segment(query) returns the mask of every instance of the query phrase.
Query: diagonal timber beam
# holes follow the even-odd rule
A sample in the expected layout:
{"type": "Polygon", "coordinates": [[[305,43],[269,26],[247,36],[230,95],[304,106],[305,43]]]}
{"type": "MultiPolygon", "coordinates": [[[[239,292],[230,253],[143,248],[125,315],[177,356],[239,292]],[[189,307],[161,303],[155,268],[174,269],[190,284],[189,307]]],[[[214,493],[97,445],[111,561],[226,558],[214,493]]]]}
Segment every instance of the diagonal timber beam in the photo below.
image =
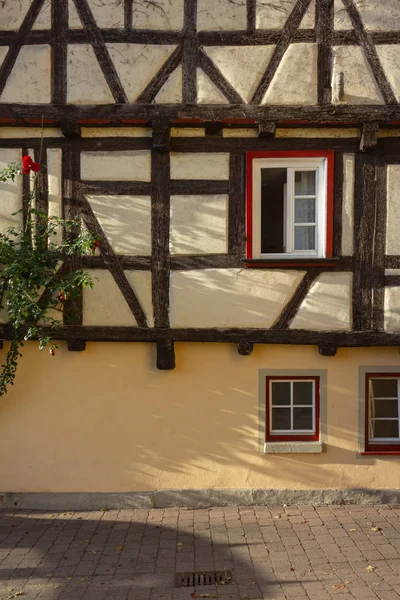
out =
{"type": "Polygon", "coordinates": [[[77,12],[84,26],[89,41],[92,46],[99,64],[116,103],[121,104],[129,103],[127,97],[105,43],[102,32],[96,22],[89,6],[87,0],[74,0],[77,12]]]}
{"type": "Polygon", "coordinates": [[[319,269],[310,269],[305,275],[301,281],[290,299],[273,325],[271,329],[288,329],[290,324],[296,315],[299,309],[301,304],[306,297],[313,284],[322,271],[319,269]]]}
{"type": "Polygon", "coordinates": [[[181,64],[182,56],[182,52],[180,47],[177,47],[158,72],[152,79],[138,97],[136,101],[138,103],[144,104],[151,103],[162,87],[167,81],[169,77],[177,67],[181,64]]]}
{"type": "Polygon", "coordinates": [[[198,54],[199,65],[209,78],[231,104],[243,104],[245,103],[243,99],[240,95],[226,79],[218,68],[201,48],[198,54]]]}
{"type": "Polygon", "coordinates": [[[276,45],[275,49],[268,65],[251,100],[251,104],[260,104],[278,68],[285,53],[292,41],[310,4],[311,0],[298,0],[287,20],[284,27],[280,38],[276,45]]]}

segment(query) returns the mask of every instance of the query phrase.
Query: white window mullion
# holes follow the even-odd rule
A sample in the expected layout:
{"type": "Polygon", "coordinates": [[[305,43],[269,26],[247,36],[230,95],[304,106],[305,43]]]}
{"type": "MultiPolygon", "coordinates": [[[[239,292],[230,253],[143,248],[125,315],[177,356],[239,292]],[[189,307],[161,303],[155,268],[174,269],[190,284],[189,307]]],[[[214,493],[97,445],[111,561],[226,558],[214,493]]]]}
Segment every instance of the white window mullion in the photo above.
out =
{"type": "Polygon", "coordinates": [[[400,438],[400,430],[399,432],[400,426],[400,386],[400,380],[398,377],[397,382],[397,390],[398,408],[398,435],[400,438]]]}
{"type": "Polygon", "coordinates": [[[295,171],[293,167],[287,167],[287,172],[286,203],[285,201],[286,211],[286,253],[292,253],[294,249],[294,175],[295,171]]]}
{"type": "Polygon", "coordinates": [[[290,428],[292,432],[294,428],[293,425],[294,425],[293,422],[293,381],[291,381],[290,384],[290,398],[291,416],[291,426],[290,428]]]}

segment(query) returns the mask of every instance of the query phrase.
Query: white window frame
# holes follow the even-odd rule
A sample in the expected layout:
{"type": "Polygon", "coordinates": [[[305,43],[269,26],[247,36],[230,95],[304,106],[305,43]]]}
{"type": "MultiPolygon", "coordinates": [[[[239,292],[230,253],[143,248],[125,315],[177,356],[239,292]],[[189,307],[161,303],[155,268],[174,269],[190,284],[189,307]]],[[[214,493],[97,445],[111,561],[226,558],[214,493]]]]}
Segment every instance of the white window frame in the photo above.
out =
{"type": "MultiPolygon", "coordinates": [[[[372,379],[391,380],[395,379],[397,382],[397,391],[398,413],[397,419],[390,417],[372,417],[372,402],[369,389],[368,390],[368,399],[369,403],[368,412],[369,419],[368,420],[368,442],[371,444],[400,444],[400,377],[392,376],[394,377],[383,376],[379,377],[379,374],[369,376],[369,386],[372,379]],[[398,421],[399,433],[399,437],[388,438],[376,438],[372,436],[373,429],[372,424],[373,420],[383,421],[382,420],[398,421]]],[[[378,397],[377,400],[395,400],[395,398],[378,397]]]]}
{"type": "Polygon", "coordinates": [[[269,380],[269,396],[270,400],[269,405],[269,417],[270,429],[269,434],[272,436],[288,436],[314,435],[316,432],[316,381],[313,379],[298,379],[294,378],[291,380],[277,378],[269,380]],[[293,384],[296,382],[308,382],[312,383],[312,405],[293,405],[293,384]],[[272,429],[272,408],[291,408],[291,429],[287,430],[276,430],[272,429]],[[313,428],[308,430],[293,429],[293,408],[309,408],[312,407],[312,420],[313,428]],[[290,383],[290,405],[274,405],[273,402],[272,387],[273,383],[290,383]]]}
{"type": "Polygon", "coordinates": [[[278,258],[287,257],[296,259],[307,258],[326,258],[327,192],[327,158],[253,158],[252,181],[253,196],[252,203],[252,254],[253,258],[278,258]],[[287,247],[284,253],[261,253],[261,170],[266,168],[287,168],[288,172],[286,191],[286,199],[284,205],[284,217],[286,221],[284,234],[287,247]],[[316,170],[316,250],[294,250],[294,178],[296,170],[316,170]]]}

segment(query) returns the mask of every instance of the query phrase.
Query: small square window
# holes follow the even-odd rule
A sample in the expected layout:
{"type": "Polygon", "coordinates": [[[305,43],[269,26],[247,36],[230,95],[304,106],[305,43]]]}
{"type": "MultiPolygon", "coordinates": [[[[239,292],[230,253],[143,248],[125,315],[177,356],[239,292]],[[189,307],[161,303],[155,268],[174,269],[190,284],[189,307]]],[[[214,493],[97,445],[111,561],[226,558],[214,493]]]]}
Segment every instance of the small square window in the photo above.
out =
{"type": "Polygon", "coordinates": [[[400,451],[400,378],[399,374],[370,374],[366,374],[366,451],[400,451]]]}
{"type": "Polygon", "coordinates": [[[319,440],[319,377],[309,377],[305,376],[292,378],[288,377],[266,377],[266,442],[277,441],[314,441],[319,440]]]}
{"type": "Polygon", "coordinates": [[[295,154],[288,152],[253,152],[247,154],[247,258],[323,258],[332,256],[332,208],[333,186],[333,152],[300,152],[295,154]]]}

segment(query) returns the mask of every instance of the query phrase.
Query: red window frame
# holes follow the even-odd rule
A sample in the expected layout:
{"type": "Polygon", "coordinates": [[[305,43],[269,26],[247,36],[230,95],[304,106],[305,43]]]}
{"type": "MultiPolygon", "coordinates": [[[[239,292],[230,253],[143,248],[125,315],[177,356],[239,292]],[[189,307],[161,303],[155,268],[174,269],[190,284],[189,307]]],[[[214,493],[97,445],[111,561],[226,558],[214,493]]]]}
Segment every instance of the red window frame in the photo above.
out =
{"type": "Polygon", "coordinates": [[[400,441],[397,443],[369,443],[369,422],[370,414],[369,391],[369,379],[400,379],[400,373],[372,373],[366,373],[365,378],[365,438],[365,453],[384,454],[400,454],[400,441]]]}
{"type": "MultiPolygon", "coordinates": [[[[328,151],[255,151],[246,153],[246,259],[253,259],[253,227],[252,223],[253,207],[253,160],[260,158],[327,158],[327,196],[326,219],[326,258],[333,258],[333,217],[334,173],[334,151],[328,151]]],[[[282,254],[282,259],[291,259],[292,257],[282,254]]]]}
{"type": "Polygon", "coordinates": [[[304,441],[319,441],[320,437],[320,376],[303,376],[266,376],[266,418],[265,441],[268,442],[304,441]],[[270,433],[270,405],[271,401],[270,394],[270,381],[300,381],[303,380],[314,381],[315,391],[315,409],[314,413],[315,419],[315,434],[284,434],[282,435],[270,433]]]}

